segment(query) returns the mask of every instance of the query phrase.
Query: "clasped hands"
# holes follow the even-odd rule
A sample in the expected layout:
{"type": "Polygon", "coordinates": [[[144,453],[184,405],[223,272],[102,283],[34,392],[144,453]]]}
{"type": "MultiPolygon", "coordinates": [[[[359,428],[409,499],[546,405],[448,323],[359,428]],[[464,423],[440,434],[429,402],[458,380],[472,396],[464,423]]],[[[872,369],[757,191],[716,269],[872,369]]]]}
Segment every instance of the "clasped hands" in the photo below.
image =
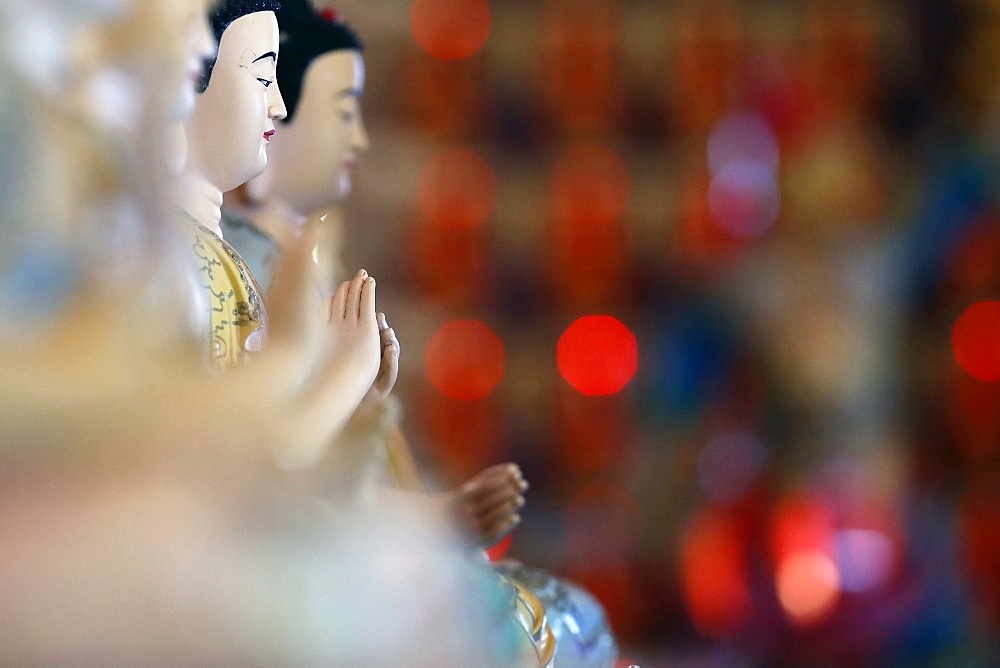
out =
{"type": "MultiPolygon", "coordinates": [[[[355,407],[375,407],[389,395],[398,377],[399,344],[393,329],[388,326],[385,315],[375,311],[375,280],[361,269],[351,280],[340,284],[331,300],[328,323],[331,359],[341,368],[354,367],[361,384],[354,387],[364,388],[363,398],[351,403],[355,407]]],[[[478,545],[485,547],[495,544],[513,530],[522,521],[519,512],[525,503],[524,494],[528,486],[516,464],[500,464],[488,468],[474,476],[456,489],[439,497],[446,515],[478,545]]],[[[305,262],[289,256],[289,268],[312,266],[312,262],[305,262]]],[[[308,239],[299,249],[309,247],[308,239]]],[[[327,338],[320,335],[317,340],[327,338]]]]}
{"type": "Polygon", "coordinates": [[[331,299],[322,298],[316,289],[321,283],[311,255],[316,230],[307,230],[284,254],[269,291],[271,331],[269,339],[265,374],[256,369],[257,378],[266,377],[268,394],[285,397],[293,427],[285,440],[285,457],[278,451],[279,463],[285,468],[302,468],[315,462],[363,402],[373,404],[385,399],[397,379],[399,345],[394,332],[388,325],[384,315],[375,311],[376,281],[362,269],[351,280],[341,283],[331,299]]]}

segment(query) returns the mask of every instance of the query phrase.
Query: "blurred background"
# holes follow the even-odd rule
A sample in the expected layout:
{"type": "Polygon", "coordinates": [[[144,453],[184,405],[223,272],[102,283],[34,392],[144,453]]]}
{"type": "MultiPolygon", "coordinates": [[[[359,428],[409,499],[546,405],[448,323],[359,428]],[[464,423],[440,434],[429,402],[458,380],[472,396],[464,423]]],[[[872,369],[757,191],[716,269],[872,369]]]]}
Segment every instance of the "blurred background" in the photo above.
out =
{"type": "Polygon", "coordinates": [[[363,106],[373,147],[361,160],[347,212],[347,266],[364,266],[379,279],[379,302],[400,337],[405,432],[437,487],[447,489],[493,462],[517,461],[531,484],[522,526],[492,553],[549,569],[586,587],[604,604],[627,657],[645,665],[983,665],[1000,660],[1000,164],[1000,3],[995,0],[423,0],[388,2],[340,0],[332,4],[363,38],[368,78],[363,106]]]}

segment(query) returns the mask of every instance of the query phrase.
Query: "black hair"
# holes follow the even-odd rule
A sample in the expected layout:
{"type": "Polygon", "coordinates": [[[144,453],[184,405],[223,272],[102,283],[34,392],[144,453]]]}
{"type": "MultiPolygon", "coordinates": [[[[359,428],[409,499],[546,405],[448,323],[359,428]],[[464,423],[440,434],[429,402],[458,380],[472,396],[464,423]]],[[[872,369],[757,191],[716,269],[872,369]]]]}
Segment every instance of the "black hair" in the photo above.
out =
{"type": "MultiPolygon", "coordinates": [[[[277,13],[281,7],[281,3],[277,0],[217,0],[208,8],[208,19],[215,38],[216,48],[220,44],[223,33],[230,24],[243,16],[258,12],[269,11],[277,13]]],[[[196,87],[197,92],[202,93],[206,90],[210,82],[212,72],[217,59],[217,55],[204,60],[205,67],[201,82],[196,87]]]]}
{"type": "Polygon", "coordinates": [[[317,12],[309,0],[282,0],[282,8],[277,12],[281,41],[281,48],[277,66],[277,77],[287,111],[285,123],[292,121],[301,96],[302,85],[306,70],[315,58],[329,52],[341,50],[363,50],[363,46],[356,33],[344,23],[339,21],[332,12],[317,12]]]}

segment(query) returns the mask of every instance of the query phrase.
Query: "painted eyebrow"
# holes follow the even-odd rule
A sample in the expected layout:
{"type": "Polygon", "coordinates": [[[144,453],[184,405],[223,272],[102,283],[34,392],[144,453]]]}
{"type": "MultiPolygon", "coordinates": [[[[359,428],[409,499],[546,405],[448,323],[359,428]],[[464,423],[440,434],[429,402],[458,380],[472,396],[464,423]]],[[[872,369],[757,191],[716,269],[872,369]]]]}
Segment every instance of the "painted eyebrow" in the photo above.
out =
{"type": "Polygon", "coordinates": [[[334,97],[360,97],[362,93],[358,88],[350,87],[336,91],[334,94],[334,97]]]}
{"type": "Polygon", "coordinates": [[[252,63],[255,63],[259,61],[270,57],[276,61],[278,55],[273,51],[264,54],[253,60],[252,63]]]}

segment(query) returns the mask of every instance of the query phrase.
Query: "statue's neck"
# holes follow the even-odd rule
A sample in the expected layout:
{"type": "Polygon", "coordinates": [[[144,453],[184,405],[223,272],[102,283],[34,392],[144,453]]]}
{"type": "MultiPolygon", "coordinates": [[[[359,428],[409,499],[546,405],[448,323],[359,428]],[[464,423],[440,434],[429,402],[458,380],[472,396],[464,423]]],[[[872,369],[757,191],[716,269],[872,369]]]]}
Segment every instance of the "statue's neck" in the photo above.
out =
{"type": "Polygon", "coordinates": [[[180,177],[178,204],[184,210],[201,225],[221,236],[221,209],[223,201],[223,193],[213,184],[199,174],[188,172],[180,177]]]}

